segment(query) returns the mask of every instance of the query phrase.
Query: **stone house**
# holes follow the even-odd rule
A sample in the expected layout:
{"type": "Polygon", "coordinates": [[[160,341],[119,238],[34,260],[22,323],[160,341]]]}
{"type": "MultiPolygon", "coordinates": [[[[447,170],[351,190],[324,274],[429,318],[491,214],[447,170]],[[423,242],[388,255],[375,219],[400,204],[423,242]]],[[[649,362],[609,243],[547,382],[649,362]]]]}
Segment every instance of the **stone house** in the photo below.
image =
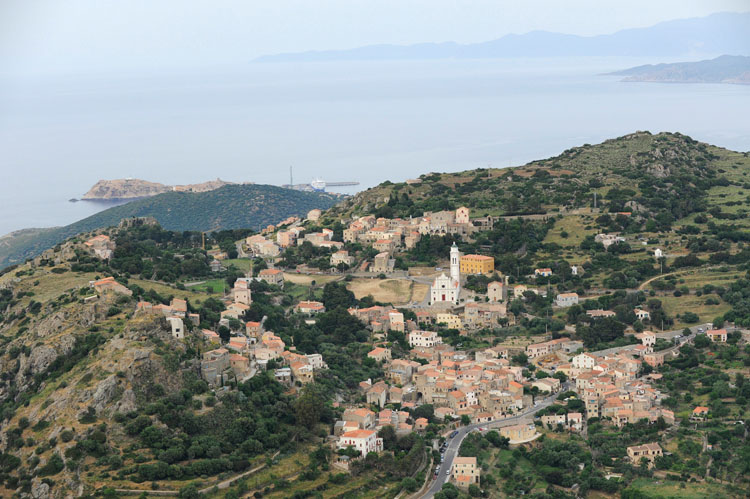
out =
{"type": "Polygon", "coordinates": [[[638,466],[644,458],[648,461],[648,466],[649,468],[653,467],[655,459],[663,455],[662,450],[658,443],[649,443],[636,446],[628,447],[627,452],[628,457],[634,466],[638,466]]]}

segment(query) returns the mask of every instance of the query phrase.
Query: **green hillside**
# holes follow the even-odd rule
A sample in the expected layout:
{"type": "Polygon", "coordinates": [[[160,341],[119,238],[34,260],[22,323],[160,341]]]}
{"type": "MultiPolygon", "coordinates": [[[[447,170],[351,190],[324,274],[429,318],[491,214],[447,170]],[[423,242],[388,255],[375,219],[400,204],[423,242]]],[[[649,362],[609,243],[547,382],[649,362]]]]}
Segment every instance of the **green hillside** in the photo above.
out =
{"type": "Polygon", "coordinates": [[[422,175],[419,184],[394,183],[386,182],[359,194],[328,212],[330,216],[373,213],[383,216],[420,216],[424,211],[453,210],[463,205],[473,209],[472,216],[505,216],[564,213],[575,209],[593,207],[596,194],[597,207],[606,212],[636,212],[644,227],[651,219],[660,228],[668,228],[676,221],[696,212],[722,205],[722,200],[730,192],[741,193],[745,186],[750,190],[750,155],[695,141],[679,133],[661,133],[637,132],[595,145],[587,144],[569,149],[554,157],[507,169],[479,169],[454,173],[434,173],[422,175]]]}
{"type": "Polygon", "coordinates": [[[202,193],[169,192],[111,208],[64,227],[42,230],[35,234],[21,233],[22,237],[4,238],[0,246],[0,267],[19,262],[34,256],[73,235],[118,224],[121,219],[131,217],[153,216],[165,229],[178,231],[187,230],[207,231],[240,228],[257,228],[278,222],[292,215],[303,216],[311,209],[327,209],[341,198],[332,194],[296,191],[268,185],[228,185],[219,189],[202,193]]]}

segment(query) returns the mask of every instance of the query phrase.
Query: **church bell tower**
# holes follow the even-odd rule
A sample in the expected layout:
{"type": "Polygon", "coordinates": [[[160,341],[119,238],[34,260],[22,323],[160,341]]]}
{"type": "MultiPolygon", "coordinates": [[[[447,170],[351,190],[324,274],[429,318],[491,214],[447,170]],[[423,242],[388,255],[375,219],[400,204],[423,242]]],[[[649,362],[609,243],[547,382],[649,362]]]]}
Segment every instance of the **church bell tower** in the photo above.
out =
{"type": "Polygon", "coordinates": [[[454,242],[451,248],[450,255],[450,275],[453,280],[460,283],[460,253],[457,246],[454,242]]]}

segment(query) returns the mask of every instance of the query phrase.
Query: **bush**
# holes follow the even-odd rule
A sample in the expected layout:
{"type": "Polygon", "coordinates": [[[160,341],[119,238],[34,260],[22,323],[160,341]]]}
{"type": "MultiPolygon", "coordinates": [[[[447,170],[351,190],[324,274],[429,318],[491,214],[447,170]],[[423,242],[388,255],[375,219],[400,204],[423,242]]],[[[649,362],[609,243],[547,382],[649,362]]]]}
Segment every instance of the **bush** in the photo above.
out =
{"type": "Polygon", "coordinates": [[[413,478],[411,477],[407,477],[402,480],[401,484],[401,488],[409,492],[414,492],[418,489],[418,485],[417,481],[413,478]]]}
{"type": "Polygon", "coordinates": [[[682,314],[682,320],[686,323],[697,323],[699,320],[699,316],[696,314],[692,312],[686,312],[682,314]]]}
{"type": "Polygon", "coordinates": [[[40,472],[40,476],[45,476],[54,475],[58,473],[64,469],[64,462],[58,453],[54,453],[50,458],[48,462],[41,468],[40,472]]]}

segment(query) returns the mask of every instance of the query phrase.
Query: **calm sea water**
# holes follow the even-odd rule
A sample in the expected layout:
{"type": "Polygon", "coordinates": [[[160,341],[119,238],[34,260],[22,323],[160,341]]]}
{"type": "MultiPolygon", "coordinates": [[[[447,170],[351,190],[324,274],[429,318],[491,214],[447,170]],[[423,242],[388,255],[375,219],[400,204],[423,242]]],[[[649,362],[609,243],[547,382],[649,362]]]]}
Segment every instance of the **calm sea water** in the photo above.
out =
{"type": "Polygon", "coordinates": [[[133,177],[166,183],[192,183],[219,177],[226,180],[278,184],[289,182],[289,165],[294,165],[294,183],[320,178],[330,181],[359,181],[363,189],[387,179],[399,181],[431,171],[455,171],[485,166],[504,167],[554,155],[571,146],[597,142],[637,130],[676,131],[735,150],[750,150],[750,86],[623,83],[602,73],[654,61],[639,59],[617,60],[588,58],[572,60],[510,60],[284,64],[251,64],[232,68],[220,67],[149,74],[80,75],[50,78],[0,76],[0,234],[23,228],[67,224],[96,212],[108,205],[66,201],[80,196],[99,179],[133,177]]]}

